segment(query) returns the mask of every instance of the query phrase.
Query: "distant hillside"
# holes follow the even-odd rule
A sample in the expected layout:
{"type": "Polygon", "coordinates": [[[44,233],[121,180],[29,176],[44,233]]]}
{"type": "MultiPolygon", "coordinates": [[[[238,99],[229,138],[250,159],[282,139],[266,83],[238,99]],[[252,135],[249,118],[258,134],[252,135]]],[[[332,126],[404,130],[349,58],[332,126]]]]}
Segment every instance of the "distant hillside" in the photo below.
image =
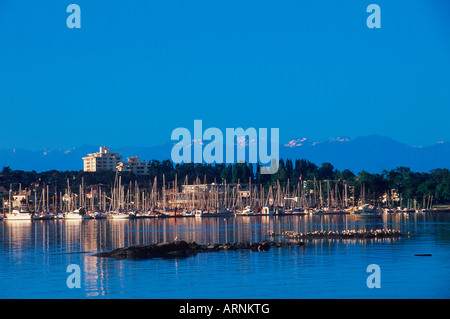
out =
{"type": "MultiPolygon", "coordinates": [[[[401,166],[409,167],[414,171],[421,171],[425,172],[437,168],[450,168],[450,143],[443,142],[427,147],[413,147],[396,141],[391,138],[375,135],[364,137],[359,137],[352,140],[336,138],[321,142],[314,142],[305,138],[295,139],[280,145],[280,158],[306,159],[319,165],[324,162],[329,162],[338,170],[349,169],[356,173],[365,170],[371,173],[379,173],[384,169],[389,170],[401,166]]],[[[69,149],[34,151],[19,149],[0,149],[0,169],[5,166],[9,166],[14,170],[36,171],[40,172],[54,169],[62,171],[69,170],[82,170],[83,166],[82,156],[98,151],[98,146],[83,145],[69,149]]],[[[160,160],[169,159],[173,143],[171,142],[159,146],[149,147],[137,147],[133,146],[111,147],[111,151],[119,153],[125,159],[131,156],[139,156],[141,160],[149,161],[153,159],[160,160]]]]}
{"type": "Polygon", "coordinates": [[[347,168],[355,172],[359,172],[363,170],[373,173],[381,172],[384,169],[389,170],[401,166],[409,167],[414,171],[426,172],[432,169],[439,168],[450,168],[450,143],[440,143],[426,147],[413,147],[396,141],[390,138],[375,135],[364,137],[359,137],[353,140],[331,139],[327,141],[319,143],[302,143],[302,145],[292,146],[287,143],[279,149],[281,158],[305,158],[312,162],[319,164],[326,162],[332,163],[334,167],[342,170],[347,168]]]}

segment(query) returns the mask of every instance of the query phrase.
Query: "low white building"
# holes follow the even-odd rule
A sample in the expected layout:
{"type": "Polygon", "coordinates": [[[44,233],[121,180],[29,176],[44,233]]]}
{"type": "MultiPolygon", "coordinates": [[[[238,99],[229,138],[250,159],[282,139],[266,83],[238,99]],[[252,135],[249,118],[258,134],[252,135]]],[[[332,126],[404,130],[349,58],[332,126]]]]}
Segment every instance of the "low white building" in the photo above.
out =
{"type": "Polygon", "coordinates": [[[84,163],[84,171],[89,172],[105,171],[106,170],[116,171],[118,165],[121,161],[123,156],[119,156],[117,152],[111,152],[109,147],[104,146],[100,148],[99,152],[95,153],[88,154],[88,156],[82,158],[84,163]]]}
{"type": "Polygon", "coordinates": [[[120,162],[117,166],[117,170],[120,172],[128,172],[133,173],[137,175],[145,175],[149,174],[149,170],[148,163],[145,161],[139,161],[139,157],[138,156],[135,156],[127,158],[127,162],[120,162]]]}

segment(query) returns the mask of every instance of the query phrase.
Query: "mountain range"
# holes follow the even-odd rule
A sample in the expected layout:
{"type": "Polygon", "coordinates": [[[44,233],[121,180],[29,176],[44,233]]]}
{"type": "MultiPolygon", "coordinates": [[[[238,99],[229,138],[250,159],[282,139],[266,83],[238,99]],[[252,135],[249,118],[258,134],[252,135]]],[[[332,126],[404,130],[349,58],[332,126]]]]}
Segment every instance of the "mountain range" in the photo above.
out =
{"type": "MultiPolygon", "coordinates": [[[[324,162],[329,162],[338,170],[349,169],[355,173],[364,170],[371,173],[379,173],[384,169],[389,170],[401,166],[409,167],[412,171],[427,172],[436,168],[450,168],[450,142],[440,142],[431,146],[421,147],[410,146],[394,140],[388,137],[376,135],[371,135],[354,139],[340,138],[331,138],[325,141],[317,142],[304,138],[294,139],[279,145],[280,158],[306,159],[320,166],[324,162]]],[[[7,166],[14,170],[35,171],[40,172],[54,169],[62,171],[71,170],[83,170],[82,158],[89,153],[94,153],[99,150],[99,146],[83,145],[69,149],[61,149],[34,151],[23,149],[0,149],[0,168],[7,166]]],[[[169,142],[158,146],[146,147],[127,146],[117,147],[111,147],[111,151],[123,155],[123,160],[131,156],[139,156],[140,160],[162,160],[169,159],[174,142],[169,142]]]]}

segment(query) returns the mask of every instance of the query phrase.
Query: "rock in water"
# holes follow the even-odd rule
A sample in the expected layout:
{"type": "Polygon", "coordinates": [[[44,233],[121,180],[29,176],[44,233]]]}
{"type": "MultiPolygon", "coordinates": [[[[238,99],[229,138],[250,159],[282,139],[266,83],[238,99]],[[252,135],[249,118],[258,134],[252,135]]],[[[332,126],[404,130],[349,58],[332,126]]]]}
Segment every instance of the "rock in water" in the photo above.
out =
{"type": "MultiPolygon", "coordinates": [[[[194,255],[200,252],[213,252],[223,250],[243,250],[245,249],[253,251],[268,251],[272,247],[290,246],[295,244],[289,243],[274,243],[270,242],[250,243],[216,244],[212,243],[207,245],[201,245],[194,242],[181,241],[171,241],[163,243],[144,245],[139,245],[120,248],[107,252],[100,253],[92,255],[98,257],[106,257],[122,259],[137,259],[158,258],[185,257],[194,255]]],[[[303,245],[304,243],[300,242],[295,245],[303,245]]]]}
{"type": "Polygon", "coordinates": [[[147,258],[163,257],[184,256],[192,255],[198,253],[198,246],[195,242],[189,243],[185,241],[171,241],[163,243],[146,245],[139,245],[127,247],[119,248],[109,252],[105,252],[93,255],[99,257],[110,257],[122,259],[131,259],[136,258],[140,259],[147,258]]]}

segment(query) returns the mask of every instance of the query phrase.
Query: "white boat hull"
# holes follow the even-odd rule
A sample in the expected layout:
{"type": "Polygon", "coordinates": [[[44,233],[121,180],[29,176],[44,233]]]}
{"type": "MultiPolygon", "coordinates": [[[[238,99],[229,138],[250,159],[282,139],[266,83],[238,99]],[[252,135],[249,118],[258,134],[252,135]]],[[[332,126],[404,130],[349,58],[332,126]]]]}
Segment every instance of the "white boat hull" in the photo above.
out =
{"type": "Polygon", "coordinates": [[[108,217],[108,218],[113,219],[128,219],[131,217],[127,214],[110,214],[108,217]]]}
{"type": "Polygon", "coordinates": [[[69,213],[65,215],[64,218],[70,220],[82,220],[83,218],[83,216],[79,214],[75,214],[69,213]]]}
{"type": "Polygon", "coordinates": [[[31,220],[32,218],[32,214],[28,212],[21,212],[18,210],[14,209],[11,213],[7,213],[5,217],[6,220],[31,220]]]}
{"type": "Polygon", "coordinates": [[[31,220],[31,214],[17,214],[19,215],[12,214],[8,214],[5,216],[5,220],[31,220]]]}

